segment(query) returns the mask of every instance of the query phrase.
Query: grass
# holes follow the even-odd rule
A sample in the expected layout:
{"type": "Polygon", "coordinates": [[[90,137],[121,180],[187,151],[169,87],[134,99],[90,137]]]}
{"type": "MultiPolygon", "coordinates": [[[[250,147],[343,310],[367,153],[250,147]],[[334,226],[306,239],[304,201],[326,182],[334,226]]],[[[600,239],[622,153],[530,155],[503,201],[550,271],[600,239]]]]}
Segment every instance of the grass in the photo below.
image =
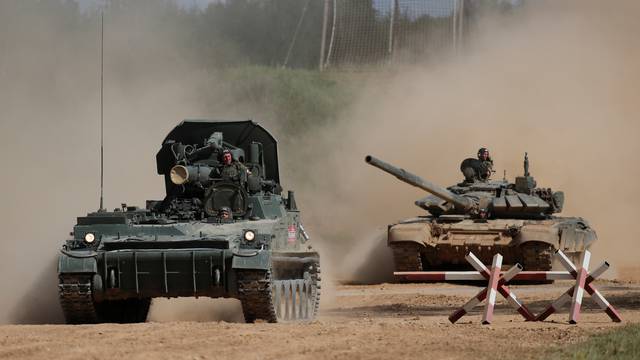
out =
{"type": "Polygon", "coordinates": [[[640,359],[640,324],[631,324],[603,334],[592,335],[586,342],[572,345],[566,348],[560,348],[553,350],[551,354],[547,354],[542,358],[562,360],[565,359],[586,360],[607,359],[640,359]]]}
{"type": "Polygon", "coordinates": [[[233,102],[248,103],[253,107],[268,113],[260,116],[266,115],[278,120],[291,133],[296,133],[301,129],[307,129],[323,125],[336,119],[341,111],[349,104],[353,93],[352,82],[342,79],[334,74],[308,70],[302,70],[275,68],[262,66],[242,66],[237,68],[227,69],[224,73],[224,81],[227,85],[228,94],[233,102]]]}

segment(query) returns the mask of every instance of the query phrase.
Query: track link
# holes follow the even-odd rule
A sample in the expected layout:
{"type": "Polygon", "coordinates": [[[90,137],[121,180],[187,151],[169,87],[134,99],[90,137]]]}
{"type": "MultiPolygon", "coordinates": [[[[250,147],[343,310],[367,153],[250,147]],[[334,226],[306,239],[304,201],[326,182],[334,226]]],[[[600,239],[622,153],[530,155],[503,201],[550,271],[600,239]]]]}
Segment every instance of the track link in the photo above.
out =
{"type": "Polygon", "coordinates": [[[259,319],[272,323],[278,322],[272,298],[271,271],[255,270],[243,270],[237,272],[238,284],[238,293],[242,306],[246,323],[252,323],[259,319]]]}
{"type": "Polygon", "coordinates": [[[391,246],[393,254],[395,267],[396,271],[423,271],[423,267],[422,263],[420,250],[421,250],[419,245],[412,243],[407,242],[405,243],[395,243],[391,246]]]}
{"type": "Polygon", "coordinates": [[[59,276],[59,296],[65,319],[67,324],[77,324],[98,323],[98,315],[92,297],[92,289],[91,276],[87,275],[75,275],[65,274],[59,276]]]}
{"type": "Polygon", "coordinates": [[[552,263],[555,250],[552,245],[544,243],[530,243],[522,245],[522,252],[524,269],[530,271],[550,271],[552,268],[552,263]]]}
{"type": "Polygon", "coordinates": [[[315,319],[318,313],[320,304],[321,286],[321,270],[319,262],[315,262],[313,266],[311,273],[312,285],[313,287],[312,294],[315,293],[314,297],[313,312],[311,319],[315,319]]]}
{"type": "Polygon", "coordinates": [[[315,262],[307,268],[301,278],[273,280],[271,276],[271,271],[251,270],[243,270],[237,272],[238,286],[238,297],[241,302],[246,322],[251,323],[257,320],[262,320],[273,323],[284,321],[309,321],[315,319],[319,310],[321,290],[321,272],[319,263],[315,262]]]}

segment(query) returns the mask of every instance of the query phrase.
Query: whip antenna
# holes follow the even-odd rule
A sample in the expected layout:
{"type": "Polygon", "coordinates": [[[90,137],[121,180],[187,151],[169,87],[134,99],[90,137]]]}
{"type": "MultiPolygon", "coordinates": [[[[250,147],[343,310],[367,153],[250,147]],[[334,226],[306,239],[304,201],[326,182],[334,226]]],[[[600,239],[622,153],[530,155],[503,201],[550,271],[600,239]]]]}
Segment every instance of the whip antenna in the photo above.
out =
{"type": "Polygon", "coordinates": [[[103,84],[104,40],[104,13],[105,12],[101,11],[101,40],[100,63],[100,204],[99,211],[105,211],[103,204],[104,172],[104,142],[103,109],[103,98],[104,88],[103,84]]]}

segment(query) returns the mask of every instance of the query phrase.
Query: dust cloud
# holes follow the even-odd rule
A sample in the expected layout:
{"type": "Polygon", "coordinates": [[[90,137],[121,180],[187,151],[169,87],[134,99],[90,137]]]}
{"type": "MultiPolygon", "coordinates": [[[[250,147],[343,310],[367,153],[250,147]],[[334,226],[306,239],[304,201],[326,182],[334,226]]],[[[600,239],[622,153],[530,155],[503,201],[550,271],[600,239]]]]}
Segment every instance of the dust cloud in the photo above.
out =
{"type": "MultiPolygon", "coordinates": [[[[611,4],[595,1],[534,2],[511,16],[488,18],[467,41],[464,52],[438,65],[406,67],[355,79],[360,89],[355,103],[333,125],[280,140],[284,187],[295,189],[308,230],[322,249],[324,279],[370,282],[390,280],[391,260],[383,235],[389,223],[422,213],[412,202],[424,194],[363,163],[364,155],[372,154],[445,186],[460,180],[459,162],[482,146],[490,147],[500,177],[504,168],[509,178],[521,173],[522,156],[527,150],[538,184],[567,192],[564,215],[584,216],[600,234],[593,254],[618,266],[635,265],[639,228],[630,226],[639,218],[637,183],[638,178],[640,69],[639,23],[635,19],[640,3],[622,0],[611,4]]],[[[98,25],[94,16],[95,32],[70,33],[56,16],[23,16],[2,11],[0,15],[4,29],[0,38],[0,156],[4,169],[0,175],[2,239],[0,323],[54,323],[63,320],[57,301],[55,260],[59,246],[78,217],[99,206],[99,160],[98,25]]],[[[107,18],[105,38],[105,207],[116,208],[122,201],[143,206],[145,200],[162,198],[162,180],[155,173],[154,156],[164,136],[181,118],[243,118],[252,104],[238,104],[217,108],[216,92],[224,95],[224,84],[213,85],[216,73],[196,69],[185,47],[157,22],[152,11],[132,19],[107,18]],[[205,99],[195,90],[203,87],[217,89],[205,99]]],[[[182,301],[175,308],[163,301],[153,306],[151,317],[160,321],[206,318],[234,321],[232,317],[212,316],[210,302],[197,304],[202,313],[186,312],[182,301]]],[[[271,118],[265,126],[279,126],[271,118]]]]}
{"type": "MultiPolygon", "coordinates": [[[[98,16],[88,15],[73,21],[86,22],[83,32],[68,30],[79,28],[70,25],[64,15],[48,12],[46,1],[25,12],[16,12],[21,2],[3,2],[0,6],[0,21],[3,25],[0,41],[0,157],[3,167],[0,177],[1,192],[0,215],[3,230],[1,272],[0,323],[54,323],[63,321],[58,301],[56,263],[59,246],[68,238],[77,217],[98,209],[100,176],[99,100],[100,38],[98,16]]],[[[104,179],[105,208],[119,207],[121,202],[143,206],[146,199],[162,199],[164,192],[163,180],[155,172],[155,154],[168,131],[183,119],[234,116],[233,110],[212,114],[205,109],[215,105],[215,100],[205,98],[197,90],[217,81],[215,74],[203,74],[188,56],[188,49],[164,26],[159,15],[149,8],[144,13],[105,17],[104,111],[105,127],[104,179]]],[[[216,87],[206,95],[216,96],[216,87]]]]}
{"type": "Polygon", "coordinates": [[[566,191],[565,216],[585,217],[598,232],[599,241],[592,250],[596,259],[608,259],[615,267],[636,263],[640,228],[633,226],[640,216],[637,205],[640,195],[635,189],[640,175],[638,163],[640,123],[636,120],[640,110],[640,44],[637,40],[640,26],[636,18],[640,4],[634,1],[618,1],[612,4],[595,1],[536,1],[508,16],[491,16],[478,27],[459,56],[429,67],[409,66],[362,82],[359,97],[337,126],[314,133],[298,142],[297,147],[306,150],[302,156],[310,167],[296,172],[300,202],[305,208],[305,217],[326,248],[325,269],[329,267],[337,279],[352,281],[385,281],[388,277],[371,277],[372,272],[387,271],[392,260],[382,238],[371,231],[385,232],[386,224],[422,213],[412,203],[424,193],[364,163],[364,155],[371,154],[439,184],[446,185],[461,181],[458,165],[463,158],[475,155],[479,147],[490,147],[499,178],[505,169],[508,179],[521,174],[524,153],[529,152],[532,173],[540,186],[566,191]]]}
{"type": "Polygon", "coordinates": [[[221,321],[237,323],[244,323],[244,319],[240,302],[236,299],[184,298],[177,298],[175,299],[154,299],[149,314],[148,321],[160,322],[183,321],[205,322],[214,321],[221,321]]]}

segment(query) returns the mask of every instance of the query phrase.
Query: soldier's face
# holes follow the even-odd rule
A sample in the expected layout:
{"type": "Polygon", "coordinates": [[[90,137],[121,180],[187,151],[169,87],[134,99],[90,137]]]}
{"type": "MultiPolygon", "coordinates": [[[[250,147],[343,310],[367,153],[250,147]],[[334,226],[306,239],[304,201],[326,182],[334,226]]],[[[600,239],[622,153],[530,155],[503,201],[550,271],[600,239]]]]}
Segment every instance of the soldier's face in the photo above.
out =
{"type": "Polygon", "coordinates": [[[232,160],[232,158],[231,154],[227,153],[226,152],[223,156],[223,162],[226,166],[227,165],[231,164],[232,160]]]}
{"type": "Polygon", "coordinates": [[[480,158],[482,160],[488,160],[489,156],[489,152],[487,151],[481,153],[480,158]]]}
{"type": "Polygon", "coordinates": [[[229,217],[230,217],[228,212],[224,211],[223,211],[221,215],[221,218],[224,219],[229,219],[229,217]]]}

